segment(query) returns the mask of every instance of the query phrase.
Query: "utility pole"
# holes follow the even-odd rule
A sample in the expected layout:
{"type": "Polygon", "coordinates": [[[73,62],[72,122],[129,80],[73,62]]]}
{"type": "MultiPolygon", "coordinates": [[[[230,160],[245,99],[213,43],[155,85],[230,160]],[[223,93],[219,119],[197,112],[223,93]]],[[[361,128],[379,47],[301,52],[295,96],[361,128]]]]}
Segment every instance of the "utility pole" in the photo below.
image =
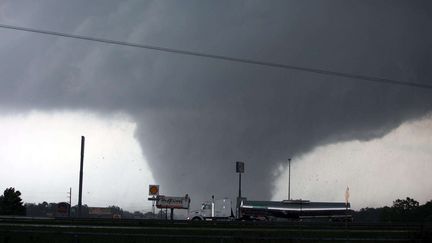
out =
{"type": "Polygon", "coordinates": [[[288,200],[291,200],[290,193],[290,181],[291,169],[291,165],[290,167],[291,163],[291,158],[289,158],[288,161],[289,169],[288,184],[288,200]]]}
{"type": "Polygon", "coordinates": [[[81,136],[81,150],[80,165],[79,184],[79,189],[78,208],[78,217],[81,217],[82,209],[82,193],[83,175],[83,170],[84,156],[85,138],[84,136],[81,136]]]}

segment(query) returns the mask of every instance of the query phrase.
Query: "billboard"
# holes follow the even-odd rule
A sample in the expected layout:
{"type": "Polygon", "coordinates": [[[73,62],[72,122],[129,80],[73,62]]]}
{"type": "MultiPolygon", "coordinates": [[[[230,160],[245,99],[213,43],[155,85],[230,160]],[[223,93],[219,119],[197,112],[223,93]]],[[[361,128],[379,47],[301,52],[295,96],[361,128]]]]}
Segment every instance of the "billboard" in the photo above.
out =
{"type": "Polygon", "coordinates": [[[182,197],[178,197],[166,196],[160,195],[157,199],[156,203],[156,207],[159,208],[169,208],[184,209],[188,209],[190,204],[190,199],[188,196],[182,197]]]}

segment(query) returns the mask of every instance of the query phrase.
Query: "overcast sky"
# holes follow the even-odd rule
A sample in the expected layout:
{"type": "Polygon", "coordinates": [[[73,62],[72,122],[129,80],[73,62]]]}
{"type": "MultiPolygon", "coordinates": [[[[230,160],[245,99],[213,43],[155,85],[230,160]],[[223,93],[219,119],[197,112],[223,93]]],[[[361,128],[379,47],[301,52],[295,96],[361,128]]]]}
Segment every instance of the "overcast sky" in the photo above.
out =
{"type": "MultiPolygon", "coordinates": [[[[113,204],[141,210],[148,206],[146,196],[149,183],[161,184],[161,193],[178,196],[191,195],[194,205],[212,196],[235,198],[237,187],[235,161],[245,161],[244,195],[250,199],[263,200],[280,200],[286,197],[286,160],[293,157],[293,197],[329,201],[342,201],[346,186],[351,186],[352,202],[354,208],[390,204],[396,198],[410,196],[423,202],[432,199],[432,180],[428,174],[431,168],[432,89],[383,84],[332,76],[106,44],[4,29],[0,29],[0,134],[2,141],[0,189],[12,186],[22,189],[25,201],[64,200],[70,186],[77,192],[80,135],[88,139],[83,203],[101,206],[113,204]]],[[[242,58],[427,84],[432,85],[432,4],[428,1],[201,1],[53,1],[10,1],[0,2],[0,23],[45,30],[242,58]]]]}

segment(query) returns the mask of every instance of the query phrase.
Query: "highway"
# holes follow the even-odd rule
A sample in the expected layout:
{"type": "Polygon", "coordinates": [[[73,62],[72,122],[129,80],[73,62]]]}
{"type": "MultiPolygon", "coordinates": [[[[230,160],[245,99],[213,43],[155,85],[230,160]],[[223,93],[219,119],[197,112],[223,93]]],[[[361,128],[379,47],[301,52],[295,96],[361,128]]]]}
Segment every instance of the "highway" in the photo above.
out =
{"type": "Polygon", "coordinates": [[[237,221],[227,222],[202,222],[125,219],[118,220],[102,219],[65,219],[43,218],[16,218],[0,217],[0,242],[10,243],[15,242],[139,242],[252,242],[430,242],[432,238],[432,226],[419,224],[367,224],[345,223],[316,223],[294,222],[241,222],[237,221]]]}

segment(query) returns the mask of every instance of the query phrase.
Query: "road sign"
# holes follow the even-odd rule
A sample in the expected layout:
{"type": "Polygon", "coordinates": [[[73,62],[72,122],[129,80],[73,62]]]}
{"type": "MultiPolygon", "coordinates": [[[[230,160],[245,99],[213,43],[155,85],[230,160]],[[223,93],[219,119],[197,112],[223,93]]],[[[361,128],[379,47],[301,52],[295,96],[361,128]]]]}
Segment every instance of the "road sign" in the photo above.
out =
{"type": "Polygon", "coordinates": [[[241,162],[237,161],[236,164],[236,172],[239,173],[244,173],[244,162],[241,162]]]}
{"type": "Polygon", "coordinates": [[[152,196],[158,196],[159,194],[159,185],[149,185],[149,195],[152,196]]]}

